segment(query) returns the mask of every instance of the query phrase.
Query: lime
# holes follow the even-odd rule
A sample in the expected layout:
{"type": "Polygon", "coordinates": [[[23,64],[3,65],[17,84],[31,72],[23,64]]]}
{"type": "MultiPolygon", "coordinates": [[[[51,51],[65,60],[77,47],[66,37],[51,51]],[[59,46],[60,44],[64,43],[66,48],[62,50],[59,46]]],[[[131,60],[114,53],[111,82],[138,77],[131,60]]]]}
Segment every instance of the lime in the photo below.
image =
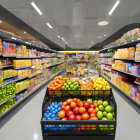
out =
{"type": "Polygon", "coordinates": [[[69,87],[69,85],[66,85],[67,90],[69,87]]]}

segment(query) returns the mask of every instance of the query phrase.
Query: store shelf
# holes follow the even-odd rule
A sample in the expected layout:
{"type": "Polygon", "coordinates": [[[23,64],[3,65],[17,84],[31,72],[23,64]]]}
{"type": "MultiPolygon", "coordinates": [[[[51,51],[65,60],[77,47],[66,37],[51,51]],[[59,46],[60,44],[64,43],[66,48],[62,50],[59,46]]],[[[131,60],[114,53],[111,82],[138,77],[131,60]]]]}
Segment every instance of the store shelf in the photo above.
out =
{"type": "Polygon", "coordinates": [[[61,63],[54,64],[50,66],[46,66],[48,67],[52,67],[56,65],[62,64],[64,62],[59,62],[61,63]]]}
{"type": "Polygon", "coordinates": [[[18,76],[19,75],[12,75],[14,76],[10,76],[2,79],[5,79],[3,80],[11,78],[18,76]]]}
{"type": "Polygon", "coordinates": [[[32,78],[38,75],[44,73],[42,72],[40,73],[38,73],[34,75],[28,77],[31,78],[32,78]]]}
{"type": "Polygon", "coordinates": [[[101,61],[101,64],[111,65],[110,66],[113,64],[103,63],[101,61]]]}
{"type": "Polygon", "coordinates": [[[16,55],[12,55],[6,54],[2,54],[3,57],[16,57],[16,55]]]}
{"type": "Polygon", "coordinates": [[[115,49],[120,48],[126,46],[132,45],[140,42],[140,38],[137,38],[130,40],[126,42],[117,44],[110,46],[112,45],[104,46],[107,47],[101,50],[100,51],[100,52],[105,51],[111,49],[115,49]]]}
{"type": "Polygon", "coordinates": [[[140,60],[135,60],[135,62],[140,62],[140,60]]]}
{"type": "Polygon", "coordinates": [[[123,58],[112,58],[115,60],[125,60],[134,61],[135,59],[123,58]]]}
{"type": "Polygon", "coordinates": [[[65,57],[53,56],[49,56],[51,57],[47,56],[40,56],[43,58],[63,58],[65,57]]]}
{"type": "Polygon", "coordinates": [[[135,100],[132,98],[126,93],[113,83],[107,78],[102,74],[100,74],[105,80],[106,78],[106,82],[107,81],[116,88],[122,93],[124,93],[122,94],[126,97],[139,108],[140,108],[140,103],[139,103],[135,100]]]}
{"type": "Polygon", "coordinates": [[[29,86],[15,93],[16,95],[29,88],[29,86]]]}
{"type": "Polygon", "coordinates": [[[17,96],[14,96],[1,103],[0,102],[0,106],[3,104],[16,97],[17,96]]]}
{"type": "Polygon", "coordinates": [[[27,95],[22,99],[19,101],[5,112],[4,113],[0,115],[0,120],[4,117],[10,112],[13,110],[19,105],[23,102],[28,98],[29,98],[29,96],[33,95],[36,91],[42,87],[48,82],[52,79],[59,74],[63,72],[63,70],[59,71],[49,79],[45,81],[40,85],[36,87],[33,91],[29,92],[28,95],[27,95]]]}
{"type": "Polygon", "coordinates": [[[24,66],[26,67],[15,68],[13,68],[17,70],[18,69],[30,68],[33,66],[24,66]]]}
{"type": "Polygon", "coordinates": [[[135,84],[140,85],[140,82],[134,81],[135,84]]]}
{"type": "Polygon", "coordinates": [[[98,57],[101,58],[112,58],[112,56],[104,56],[102,57],[98,57]]]}
{"type": "Polygon", "coordinates": [[[103,69],[109,72],[111,72],[111,70],[105,69],[103,69]]]}
{"type": "Polygon", "coordinates": [[[113,70],[127,74],[132,76],[139,77],[140,79],[140,76],[138,75],[133,74],[123,71],[116,69],[112,68],[112,70],[113,70]]]}
{"type": "Polygon", "coordinates": [[[41,56],[31,57],[24,57],[18,56],[15,58],[24,59],[37,59],[41,58],[41,56]]]}
{"type": "Polygon", "coordinates": [[[0,69],[11,67],[13,67],[13,65],[9,65],[5,66],[1,66],[0,69]]]}

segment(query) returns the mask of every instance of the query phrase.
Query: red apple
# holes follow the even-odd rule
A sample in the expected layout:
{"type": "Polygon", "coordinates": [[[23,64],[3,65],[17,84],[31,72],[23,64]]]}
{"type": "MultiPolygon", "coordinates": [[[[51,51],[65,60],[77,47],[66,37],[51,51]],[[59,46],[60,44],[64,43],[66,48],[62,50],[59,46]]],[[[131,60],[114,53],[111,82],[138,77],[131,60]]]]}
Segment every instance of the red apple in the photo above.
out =
{"type": "Polygon", "coordinates": [[[66,117],[62,118],[62,120],[69,120],[67,119],[69,118],[66,117]]]}
{"type": "Polygon", "coordinates": [[[76,115],[75,119],[77,120],[81,120],[81,116],[80,115],[76,115]]]}
{"type": "Polygon", "coordinates": [[[80,114],[79,111],[79,107],[75,107],[73,110],[73,113],[77,115],[80,114]]]}
{"type": "Polygon", "coordinates": [[[89,107],[90,109],[91,104],[88,102],[84,102],[84,107],[88,109],[89,107]]]}
{"type": "Polygon", "coordinates": [[[75,120],[75,116],[76,115],[73,114],[69,115],[69,120],[75,120]]]}
{"type": "Polygon", "coordinates": [[[69,112],[68,110],[66,114],[69,118],[69,115],[72,115],[73,113],[73,112],[69,110],[69,112]]]}
{"type": "Polygon", "coordinates": [[[95,105],[91,104],[91,108],[94,108],[94,106],[95,105]]]}
{"type": "Polygon", "coordinates": [[[89,108],[88,111],[90,113],[95,113],[97,112],[93,109],[95,108],[89,108]]]}
{"type": "Polygon", "coordinates": [[[90,116],[90,118],[95,117],[96,117],[96,114],[95,113],[91,113],[90,116]]]}

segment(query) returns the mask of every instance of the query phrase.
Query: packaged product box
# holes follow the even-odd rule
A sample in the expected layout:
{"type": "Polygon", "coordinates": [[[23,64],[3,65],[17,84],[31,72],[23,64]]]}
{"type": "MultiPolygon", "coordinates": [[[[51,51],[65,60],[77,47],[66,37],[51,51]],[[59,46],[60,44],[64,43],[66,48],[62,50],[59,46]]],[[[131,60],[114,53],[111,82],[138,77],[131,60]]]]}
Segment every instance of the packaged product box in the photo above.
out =
{"type": "Polygon", "coordinates": [[[136,51],[140,51],[140,44],[139,42],[136,46],[136,51]]]}
{"type": "Polygon", "coordinates": [[[130,47],[132,48],[128,48],[128,58],[130,58],[134,59],[135,57],[135,47],[130,47]]]}
{"type": "Polygon", "coordinates": [[[140,104],[140,86],[137,86],[137,91],[135,96],[136,102],[137,100],[140,104]]]}
{"type": "Polygon", "coordinates": [[[132,74],[138,75],[138,66],[132,66],[132,74]]]}
{"type": "Polygon", "coordinates": [[[133,85],[131,85],[130,88],[130,97],[134,99],[135,101],[135,95],[137,91],[137,88],[133,85]]]}
{"type": "Polygon", "coordinates": [[[0,54],[2,54],[2,40],[0,38],[0,54]]]}
{"type": "Polygon", "coordinates": [[[140,60],[140,51],[136,51],[135,54],[135,60],[140,60]]]}

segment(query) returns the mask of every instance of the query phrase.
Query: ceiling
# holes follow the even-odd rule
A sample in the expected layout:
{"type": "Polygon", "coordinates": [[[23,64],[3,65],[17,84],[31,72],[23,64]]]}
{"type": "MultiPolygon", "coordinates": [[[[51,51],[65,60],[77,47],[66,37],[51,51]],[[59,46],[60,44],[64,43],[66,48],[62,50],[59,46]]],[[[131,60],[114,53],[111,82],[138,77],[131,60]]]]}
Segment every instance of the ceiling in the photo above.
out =
{"type": "Polygon", "coordinates": [[[108,16],[108,13],[113,6],[116,0],[33,0],[36,4],[43,13],[41,16],[34,10],[30,3],[33,1],[29,0],[0,0],[0,4],[16,16],[29,25],[41,34],[50,40],[62,47],[65,48],[65,43],[70,47],[74,49],[88,49],[92,46],[105,40],[118,30],[126,25],[133,23],[140,23],[140,18],[137,17],[140,11],[140,0],[122,0],[111,16],[108,16]],[[97,22],[106,20],[110,23],[106,26],[99,26],[97,22]],[[51,30],[45,23],[48,22],[54,27],[51,30]],[[60,38],[58,38],[58,34],[66,40],[65,42],[60,38]],[[98,38],[99,35],[102,38],[98,38]]]}

